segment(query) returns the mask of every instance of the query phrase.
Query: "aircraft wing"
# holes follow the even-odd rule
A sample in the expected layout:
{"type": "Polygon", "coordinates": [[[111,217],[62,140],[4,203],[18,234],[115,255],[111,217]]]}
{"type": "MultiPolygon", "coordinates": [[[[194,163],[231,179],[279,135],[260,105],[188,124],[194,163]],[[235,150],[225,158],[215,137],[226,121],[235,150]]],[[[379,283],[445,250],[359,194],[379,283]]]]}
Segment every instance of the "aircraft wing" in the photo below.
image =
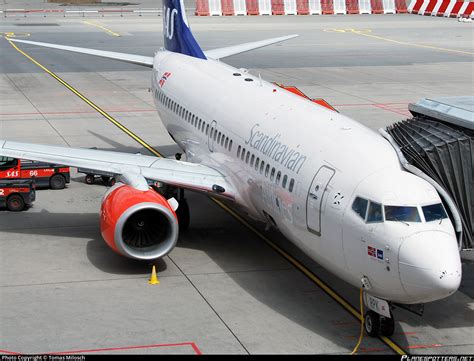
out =
{"type": "Polygon", "coordinates": [[[15,39],[7,38],[8,41],[29,44],[44,47],[67,51],[85,54],[92,55],[105,58],[117,60],[125,62],[144,66],[153,68],[153,57],[122,53],[84,48],[47,43],[15,39]]]}
{"type": "MultiPolygon", "coordinates": [[[[17,43],[21,43],[44,47],[61,50],[96,56],[125,62],[149,67],[153,67],[153,57],[100,50],[62,45],[40,42],[7,38],[8,41],[17,43]]],[[[252,42],[226,47],[205,51],[204,54],[208,57],[216,60],[267,46],[288,40],[296,37],[299,35],[294,34],[291,35],[252,42]]]]}
{"type": "Polygon", "coordinates": [[[285,41],[299,36],[296,34],[291,35],[252,42],[226,47],[210,50],[204,52],[207,57],[214,59],[219,59],[249,51],[270,45],[285,41]]]}
{"type": "Polygon", "coordinates": [[[178,187],[219,196],[231,199],[235,199],[234,189],[225,175],[210,167],[203,165],[145,155],[91,149],[73,148],[58,146],[43,145],[0,140],[0,156],[47,162],[111,173],[126,179],[137,177],[154,180],[178,187]]]}

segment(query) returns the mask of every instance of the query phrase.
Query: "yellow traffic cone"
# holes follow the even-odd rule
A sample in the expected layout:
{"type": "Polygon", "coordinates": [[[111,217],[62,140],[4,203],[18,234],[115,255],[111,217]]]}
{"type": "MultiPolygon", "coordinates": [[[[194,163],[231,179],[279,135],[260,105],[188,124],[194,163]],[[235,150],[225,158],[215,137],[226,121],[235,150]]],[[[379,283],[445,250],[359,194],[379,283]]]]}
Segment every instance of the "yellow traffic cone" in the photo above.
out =
{"type": "Polygon", "coordinates": [[[148,284],[154,285],[155,284],[160,284],[160,282],[157,277],[156,270],[156,269],[155,265],[153,265],[151,277],[148,282],[148,284]]]}

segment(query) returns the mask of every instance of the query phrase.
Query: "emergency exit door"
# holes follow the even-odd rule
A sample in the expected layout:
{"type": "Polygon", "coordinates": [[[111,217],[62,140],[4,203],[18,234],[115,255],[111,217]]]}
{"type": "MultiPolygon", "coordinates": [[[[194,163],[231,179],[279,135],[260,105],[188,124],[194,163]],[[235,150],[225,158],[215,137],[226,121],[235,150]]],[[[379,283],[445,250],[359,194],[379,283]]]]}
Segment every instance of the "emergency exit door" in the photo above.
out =
{"type": "Polygon", "coordinates": [[[325,197],[327,197],[327,188],[336,171],[326,166],[322,166],[318,171],[315,176],[308,191],[306,207],[307,228],[311,232],[319,236],[321,235],[321,217],[323,210],[325,197]]]}

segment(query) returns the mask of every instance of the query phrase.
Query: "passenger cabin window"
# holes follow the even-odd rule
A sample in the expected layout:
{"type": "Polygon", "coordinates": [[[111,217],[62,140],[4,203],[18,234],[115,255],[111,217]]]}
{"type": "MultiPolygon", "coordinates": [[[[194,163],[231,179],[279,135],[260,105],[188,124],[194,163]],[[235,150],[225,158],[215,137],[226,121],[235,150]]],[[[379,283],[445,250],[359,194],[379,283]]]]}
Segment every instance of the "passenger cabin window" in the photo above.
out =
{"type": "Polygon", "coordinates": [[[276,179],[276,184],[278,185],[280,181],[281,176],[281,172],[279,171],[278,171],[276,179]]]}
{"type": "Polygon", "coordinates": [[[287,178],[288,178],[286,174],[283,178],[282,187],[285,188],[287,183],[287,178]]]}
{"type": "Polygon", "coordinates": [[[417,207],[399,206],[384,206],[385,214],[385,220],[388,221],[414,222],[421,222],[421,220],[417,207]]]}
{"type": "Polygon", "coordinates": [[[445,210],[442,204],[438,202],[438,204],[429,205],[427,206],[423,206],[422,209],[426,222],[428,222],[442,219],[447,218],[447,215],[445,210]]]}
{"type": "Polygon", "coordinates": [[[370,201],[369,211],[368,212],[367,219],[367,223],[370,223],[383,222],[382,204],[381,206],[381,204],[370,201]]]}
{"type": "Polygon", "coordinates": [[[241,147],[239,144],[237,151],[237,158],[241,157],[240,156],[241,151],[241,147]]]}
{"type": "Polygon", "coordinates": [[[368,205],[368,200],[358,197],[357,196],[353,203],[352,208],[364,221],[366,216],[368,205]]]}
{"type": "Polygon", "coordinates": [[[289,184],[289,189],[288,187],[289,192],[292,192],[294,187],[294,183],[295,183],[294,179],[291,179],[290,183],[289,184]]]}

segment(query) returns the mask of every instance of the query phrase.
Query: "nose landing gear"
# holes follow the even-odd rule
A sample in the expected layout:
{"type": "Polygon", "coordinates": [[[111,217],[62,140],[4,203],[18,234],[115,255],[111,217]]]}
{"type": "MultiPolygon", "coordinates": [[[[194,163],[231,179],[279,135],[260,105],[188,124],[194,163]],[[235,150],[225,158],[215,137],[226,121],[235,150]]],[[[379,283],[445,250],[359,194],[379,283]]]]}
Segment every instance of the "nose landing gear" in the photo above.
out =
{"type": "Polygon", "coordinates": [[[364,327],[367,334],[372,337],[385,336],[392,336],[395,328],[395,322],[392,311],[392,304],[389,304],[387,301],[374,296],[364,291],[364,303],[366,307],[366,311],[364,317],[364,327]]]}
{"type": "Polygon", "coordinates": [[[387,336],[392,336],[394,332],[395,324],[392,312],[390,312],[391,317],[386,317],[375,312],[370,310],[364,315],[364,324],[365,330],[368,335],[372,337],[377,337],[380,335],[387,336]]]}

